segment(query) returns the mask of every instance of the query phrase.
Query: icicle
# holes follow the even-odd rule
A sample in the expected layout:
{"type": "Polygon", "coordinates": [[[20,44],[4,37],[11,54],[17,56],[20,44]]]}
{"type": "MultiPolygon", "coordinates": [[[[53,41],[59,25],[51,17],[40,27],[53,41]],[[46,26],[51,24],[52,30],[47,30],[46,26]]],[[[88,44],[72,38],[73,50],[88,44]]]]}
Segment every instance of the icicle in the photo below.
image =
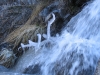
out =
{"type": "Polygon", "coordinates": [[[41,40],[41,34],[37,34],[38,38],[37,48],[41,47],[40,46],[41,40]]]}
{"type": "Polygon", "coordinates": [[[27,47],[22,43],[21,42],[21,46],[23,50],[25,49],[23,48],[27,47]]]}
{"type": "Polygon", "coordinates": [[[22,49],[25,51],[25,48],[28,47],[34,47],[36,51],[40,48],[41,38],[41,34],[37,34],[38,38],[38,42],[37,43],[30,40],[29,39],[29,44],[25,45],[22,43],[21,44],[22,49]]]}
{"type": "Polygon", "coordinates": [[[48,21],[47,33],[47,40],[51,37],[50,32],[50,27],[55,20],[55,17],[54,13],[50,14],[54,17],[48,21]]]}
{"type": "Polygon", "coordinates": [[[47,39],[47,35],[45,34],[43,34],[43,36],[46,40],[47,39]]]}
{"type": "Polygon", "coordinates": [[[24,54],[25,52],[25,48],[26,46],[22,43],[21,42],[21,47],[19,47],[19,49],[22,48],[24,54]]]}

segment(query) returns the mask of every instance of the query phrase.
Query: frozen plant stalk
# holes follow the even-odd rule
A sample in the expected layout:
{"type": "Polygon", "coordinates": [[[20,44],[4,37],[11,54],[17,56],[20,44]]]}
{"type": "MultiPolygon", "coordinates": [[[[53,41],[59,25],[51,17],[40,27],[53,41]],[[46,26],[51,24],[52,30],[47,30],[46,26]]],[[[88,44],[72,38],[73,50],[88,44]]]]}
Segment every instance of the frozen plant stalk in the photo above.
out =
{"type": "Polygon", "coordinates": [[[41,34],[37,34],[38,38],[37,48],[41,47],[40,46],[41,40],[41,34]]]}
{"type": "Polygon", "coordinates": [[[53,12],[52,14],[51,14],[53,18],[48,21],[47,32],[47,40],[51,37],[50,32],[50,27],[55,20],[55,16],[53,12]]]}
{"type": "Polygon", "coordinates": [[[21,48],[22,46],[23,50],[27,47],[35,47],[35,50],[38,50],[40,46],[41,40],[41,34],[37,34],[38,38],[38,42],[34,42],[30,40],[29,39],[29,44],[25,45],[22,43],[21,44],[21,48]]]}

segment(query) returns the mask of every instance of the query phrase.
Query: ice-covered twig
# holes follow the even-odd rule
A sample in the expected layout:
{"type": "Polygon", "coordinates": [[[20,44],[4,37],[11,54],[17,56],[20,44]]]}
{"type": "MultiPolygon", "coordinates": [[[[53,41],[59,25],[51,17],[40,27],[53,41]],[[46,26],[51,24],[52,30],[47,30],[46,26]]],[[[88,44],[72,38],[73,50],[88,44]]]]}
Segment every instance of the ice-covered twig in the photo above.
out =
{"type": "Polygon", "coordinates": [[[21,46],[23,50],[25,49],[23,48],[27,47],[22,43],[21,42],[21,46]]]}
{"type": "Polygon", "coordinates": [[[37,48],[41,47],[40,46],[41,40],[41,34],[37,34],[38,38],[37,48]]]}
{"type": "Polygon", "coordinates": [[[51,37],[50,32],[50,27],[55,20],[55,16],[54,13],[50,14],[54,17],[48,21],[47,32],[47,40],[51,37]]]}
{"type": "Polygon", "coordinates": [[[38,38],[38,42],[34,42],[30,40],[29,39],[29,44],[25,45],[22,43],[21,42],[21,46],[23,50],[27,47],[34,47],[36,51],[38,49],[39,49],[41,41],[41,34],[37,34],[38,38]]]}
{"type": "Polygon", "coordinates": [[[43,34],[43,36],[46,40],[47,39],[47,35],[45,34],[43,34]]]}
{"type": "Polygon", "coordinates": [[[25,45],[22,43],[21,42],[21,46],[23,49],[27,47],[37,46],[37,43],[33,42],[30,40],[29,39],[29,44],[25,45]]]}
{"type": "Polygon", "coordinates": [[[29,41],[30,46],[36,46],[37,44],[37,43],[30,40],[29,41]]]}
{"type": "Polygon", "coordinates": [[[51,13],[52,17],[53,18],[48,21],[47,31],[47,35],[45,34],[42,36],[46,39],[47,39],[46,41],[45,39],[42,43],[41,40],[41,34],[37,34],[38,38],[38,42],[34,42],[30,40],[29,39],[29,44],[25,45],[22,43],[21,44],[21,48],[22,46],[23,50],[27,47],[34,47],[36,51],[40,49],[38,48],[42,47],[40,46],[47,42],[48,39],[51,37],[50,34],[50,27],[55,20],[55,16],[54,13],[51,13]]]}

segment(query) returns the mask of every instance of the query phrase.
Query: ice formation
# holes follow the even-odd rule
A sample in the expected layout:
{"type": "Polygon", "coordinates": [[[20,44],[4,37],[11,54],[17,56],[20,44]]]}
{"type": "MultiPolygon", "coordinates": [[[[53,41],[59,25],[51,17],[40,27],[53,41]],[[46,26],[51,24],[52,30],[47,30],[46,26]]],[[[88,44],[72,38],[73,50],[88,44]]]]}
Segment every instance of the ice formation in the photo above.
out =
{"type": "Polygon", "coordinates": [[[47,30],[47,34],[43,34],[43,36],[45,39],[45,40],[41,42],[41,34],[37,34],[38,38],[38,42],[34,42],[30,40],[29,39],[29,44],[23,45],[25,44],[21,43],[21,46],[23,50],[27,47],[34,47],[36,51],[42,47],[40,46],[44,44],[42,43],[44,43],[50,39],[51,37],[50,32],[50,28],[53,23],[55,20],[55,14],[53,13],[51,13],[52,17],[48,22],[47,30]]]}

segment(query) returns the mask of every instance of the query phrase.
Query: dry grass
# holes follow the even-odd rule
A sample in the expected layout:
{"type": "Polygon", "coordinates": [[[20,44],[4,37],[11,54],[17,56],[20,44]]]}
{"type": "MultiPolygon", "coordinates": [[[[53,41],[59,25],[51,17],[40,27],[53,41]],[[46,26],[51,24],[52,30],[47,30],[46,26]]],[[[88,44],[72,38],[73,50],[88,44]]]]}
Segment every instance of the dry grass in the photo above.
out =
{"type": "Polygon", "coordinates": [[[25,24],[26,25],[32,24],[30,23],[37,17],[40,12],[40,10],[41,12],[43,8],[50,4],[50,1],[45,1],[47,2],[43,1],[41,1],[37,4],[35,4],[37,5],[33,7],[33,11],[30,18],[28,20],[25,24]]]}
{"type": "Polygon", "coordinates": [[[45,27],[41,27],[40,25],[40,27],[35,25],[25,25],[15,30],[10,34],[8,36],[5,40],[5,42],[9,42],[14,44],[14,48],[18,47],[22,41],[22,43],[26,43],[29,41],[27,40],[37,41],[37,35],[38,33],[42,34],[45,33],[46,29],[45,27]]]}
{"type": "Polygon", "coordinates": [[[28,40],[31,40],[36,41],[37,39],[36,33],[37,35],[37,33],[41,33],[41,34],[46,32],[46,28],[40,25],[39,26],[35,25],[30,25],[32,21],[36,18],[41,10],[49,4],[50,4],[50,1],[45,1],[47,2],[43,1],[38,2],[33,8],[33,11],[30,17],[26,23],[24,23],[26,24],[22,26],[15,30],[11,33],[9,34],[5,40],[5,42],[9,42],[14,44],[14,48],[18,48],[18,47],[22,41],[22,43],[27,43],[28,40]]]}

